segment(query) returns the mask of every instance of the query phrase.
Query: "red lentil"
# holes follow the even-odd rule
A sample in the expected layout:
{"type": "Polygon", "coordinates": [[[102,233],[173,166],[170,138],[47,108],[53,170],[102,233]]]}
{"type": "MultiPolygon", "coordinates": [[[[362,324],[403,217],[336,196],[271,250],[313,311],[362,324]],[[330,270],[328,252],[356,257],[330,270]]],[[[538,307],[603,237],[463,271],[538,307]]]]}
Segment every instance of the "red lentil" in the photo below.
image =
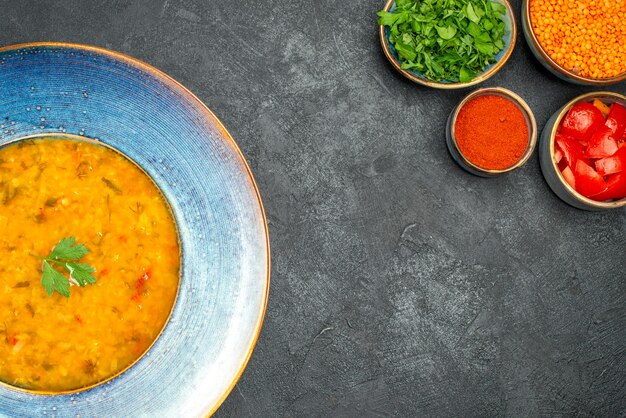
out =
{"type": "Polygon", "coordinates": [[[610,78],[618,76],[626,72],[626,8],[626,0],[530,0],[530,13],[532,29],[544,51],[562,68],[584,77],[596,79],[610,78]]]}

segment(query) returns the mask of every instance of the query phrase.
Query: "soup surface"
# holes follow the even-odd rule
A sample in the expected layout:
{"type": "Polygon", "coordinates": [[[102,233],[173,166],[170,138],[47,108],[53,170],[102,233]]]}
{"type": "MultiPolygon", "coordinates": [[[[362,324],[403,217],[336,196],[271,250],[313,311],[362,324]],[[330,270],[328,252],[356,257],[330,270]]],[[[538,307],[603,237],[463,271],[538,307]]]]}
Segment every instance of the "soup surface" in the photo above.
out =
{"type": "Polygon", "coordinates": [[[136,165],[115,151],[94,143],[64,138],[44,138],[22,141],[0,148],[0,318],[0,381],[26,389],[50,392],[68,391],[83,388],[107,379],[126,369],[142,355],[159,335],[169,316],[178,291],[180,254],[177,230],[167,203],[153,181],[136,165]],[[91,251],[79,261],[95,268],[96,283],[82,287],[71,285],[69,298],[56,293],[48,295],[42,284],[42,261],[34,256],[47,257],[60,239],[74,237],[91,251]]]}

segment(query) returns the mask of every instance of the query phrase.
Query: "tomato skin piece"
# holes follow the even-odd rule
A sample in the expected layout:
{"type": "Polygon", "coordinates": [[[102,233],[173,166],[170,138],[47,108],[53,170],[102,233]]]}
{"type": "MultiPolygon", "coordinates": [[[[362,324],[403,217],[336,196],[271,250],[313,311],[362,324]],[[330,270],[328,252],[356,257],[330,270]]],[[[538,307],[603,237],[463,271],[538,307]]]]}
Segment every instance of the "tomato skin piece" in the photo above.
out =
{"type": "Polygon", "coordinates": [[[604,158],[613,155],[618,149],[617,142],[613,136],[613,134],[609,127],[603,126],[594,132],[585,151],[585,156],[589,158],[604,158]]]}
{"type": "Polygon", "coordinates": [[[146,283],[151,277],[151,269],[146,270],[144,267],[142,275],[136,280],[135,285],[135,291],[131,297],[131,300],[135,302],[140,302],[146,283]]]}
{"type": "Polygon", "coordinates": [[[576,190],[575,179],[575,177],[573,172],[569,166],[567,166],[563,169],[562,174],[564,178],[569,185],[576,190]]]}
{"type": "Polygon", "coordinates": [[[626,132],[626,108],[622,105],[618,103],[613,103],[610,108],[609,114],[605,123],[605,125],[610,129],[614,136],[617,140],[624,139],[626,132]]]}
{"type": "Polygon", "coordinates": [[[554,154],[554,159],[557,164],[561,161],[562,157],[563,156],[561,151],[558,149],[557,149],[554,154]]]}
{"type": "Polygon", "coordinates": [[[626,197],[626,171],[624,171],[619,173],[608,176],[606,181],[607,189],[603,192],[594,196],[593,195],[593,199],[599,201],[604,201],[616,199],[621,199],[626,197]]]}
{"type": "Polygon", "coordinates": [[[586,197],[592,197],[601,193],[607,190],[607,186],[603,177],[598,174],[593,168],[581,160],[577,160],[576,167],[574,173],[575,177],[576,191],[586,197]]]}
{"type": "Polygon", "coordinates": [[[588,102],[579,102],[570,109],[561,123],[560,131],[561,133],[583,141],[587,141],[597,129],[605,124],[605,119],[600,110],[592,104],[588,102]]]}
{"type": "Polygon", "coordinates": [[[599,175],[604,176],[621,172],[626,169],[626,147],[621,147],[611,156],[600,159],[595,161],[596,172],[597,171],[599,175]]]}
{"type": "Polygon", "coordinates": [[[575,169],[577,160],[583,158],[584,153],[584,149],[582,145],[575,139],[569,136],[562,134],[557,133],[555,139],[556,145],[562,154],[564,159],[569,167],[573,170],[575,169]]]}

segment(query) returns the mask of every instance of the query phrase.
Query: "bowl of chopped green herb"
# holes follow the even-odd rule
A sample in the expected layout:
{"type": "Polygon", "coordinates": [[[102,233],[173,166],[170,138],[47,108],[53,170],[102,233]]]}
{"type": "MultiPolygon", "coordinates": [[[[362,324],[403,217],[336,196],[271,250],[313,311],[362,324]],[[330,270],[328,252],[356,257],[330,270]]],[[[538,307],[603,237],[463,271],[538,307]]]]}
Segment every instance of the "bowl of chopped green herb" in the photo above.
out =
{"type": "Polygon", "coordinates": [[[508,0],[457,0],[451,1],[429,0],[388,0],[382,11],[378,12],[379,35],[383,52],[394,68],[411,81],[427,86],[442,89],[453,89],[469,87],[486,80],[498,72],[506,62],[514,49],[517,29],[513,11],[508,0]]]}

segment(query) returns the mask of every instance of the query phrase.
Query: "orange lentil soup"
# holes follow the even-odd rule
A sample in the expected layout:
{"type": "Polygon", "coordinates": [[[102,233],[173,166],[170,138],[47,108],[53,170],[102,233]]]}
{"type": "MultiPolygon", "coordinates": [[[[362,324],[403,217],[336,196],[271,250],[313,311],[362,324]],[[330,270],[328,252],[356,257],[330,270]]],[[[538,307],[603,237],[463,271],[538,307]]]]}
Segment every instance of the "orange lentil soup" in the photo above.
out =
{"type": "Polygon", "coordinates": [[[177,230],[167,203],[153,181],[136,165],[114,150],[91,142],[63,138],[42,138],[22,141],[0,148],[0,260],[0,363],[0,380],[10,385],[30,390],[49,392],[71,391],[90,386],[114,376],[131,365],[152,345],[167,321],[178,291],[180,254],[177,230]],[[42,261],[33,256],[47,257],[58,242],[65,237],[73,237],[91,251],[79,261],[95,268],[96,283],[82,287],[71,285],[69,298],[57,293],[48,296],[42,284],[42,261]]]}

